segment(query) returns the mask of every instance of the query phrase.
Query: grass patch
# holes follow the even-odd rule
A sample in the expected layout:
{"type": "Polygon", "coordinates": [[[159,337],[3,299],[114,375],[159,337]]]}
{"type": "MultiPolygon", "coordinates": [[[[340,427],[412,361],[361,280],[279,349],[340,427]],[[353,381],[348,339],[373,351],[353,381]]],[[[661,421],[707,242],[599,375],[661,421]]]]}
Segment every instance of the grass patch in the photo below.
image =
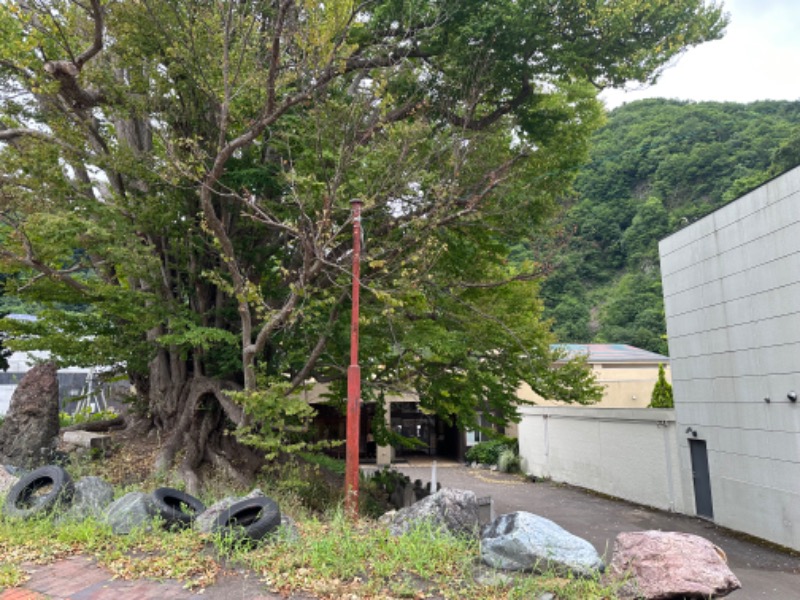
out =
{"type": "Polygon", "coordinates": [[[0,591],[9,588],[17,587],[29,578],[29,575],[18,565],[11,563],[2,563],[0,566],[0,591]]]}
{"type": "Polygon", "coordinates": [[[371,521],[363,521],[357,524],[349,523],[338,510],[329,520],[310,520],[299,524],[300,534],[299,539],[286,538],[232,558],[260,575],[273,591],[283,593],[301,590],[325,597],[384,598],[426,598],[430,597],[483,599],[526,598],[549,591],[556,594],[559,599],[593,599],[614,598],[613,591],[596,581],[524,574],[498,574],[494,577],[476,577],[476,572],[491,570],[479,567],[479,544],[478,540],[461,538],[423,524],[401,536],[392,537],[386,528],[371,521]]]}
{"type": "Polygon", "coordinates": [[[56,523],[46,518],[24,520],[1,518],[0,526],[0,569],[7,569],[25,562],[43,564],[77,554],[92,556],[99,565],[109,570],[114,577],[125,579],[145,578],[158,580],[176,579],[191,587],[203,587],[213,582],[220,568],[219,564],[211,554],[205,551],[206,540],[195,532],[189,530],[170,532],[156,528],[152,531],[139,530],[124,536],[114,534],[108,524],[89,519],[81,522],[71,521],[56,523]]]}
{"type": "Polygon", "coordinates": [[[612,588],[605,587],[595,580],[574,579],[545,575],[499,573],[479,565],[479,541],[454,536],[424,524],[399,537],[392,537],[385,527],[370,520],[350,523],[339,509],[324,517],[310,517],[297,522],[297,535],[276,535],[272,541],[254,547],[221,540],[192,531],[139,530],[124,536],[112,534],[109,525],[92,520],[55,523],[46,518],[24,521],[0,518],[0,587],[13,587],[21,584],[28,575],[19,565],[26,563],[46,563],[75,554],[90,556],[115,577],[123,579],[176,579],[187,587],[202,588],[213,583],[226,564],[233,564],[256,573],[271,590],[286,594],[303,591],[325,598],[415,598],[525,599],[551,592],[560,600],[610,599],[615,597],[612,588]]]}

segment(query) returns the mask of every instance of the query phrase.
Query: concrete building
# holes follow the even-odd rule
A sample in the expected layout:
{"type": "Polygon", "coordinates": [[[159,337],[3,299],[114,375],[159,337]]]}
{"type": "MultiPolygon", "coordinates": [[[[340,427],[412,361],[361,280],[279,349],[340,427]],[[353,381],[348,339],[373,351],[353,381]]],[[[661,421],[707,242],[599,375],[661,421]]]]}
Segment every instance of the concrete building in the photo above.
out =
{"type": "Polygon", "coordinates": [[[800,386],[800,167],[774,179],[660,242],[661,265],[674,391],[678,453],[685,505],[689,511],[723,525],[800,551],[800,386]]]}

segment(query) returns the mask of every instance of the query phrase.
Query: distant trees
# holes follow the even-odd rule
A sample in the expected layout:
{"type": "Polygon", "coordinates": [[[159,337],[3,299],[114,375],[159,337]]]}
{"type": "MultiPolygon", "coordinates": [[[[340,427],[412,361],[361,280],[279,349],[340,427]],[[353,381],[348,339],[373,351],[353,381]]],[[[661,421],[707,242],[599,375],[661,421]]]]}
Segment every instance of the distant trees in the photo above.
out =
{"type": "Polygon", "coordinates": [[[516,259],[533,259],[548,266],[548,275],[541,287],[546,316],[553,318],[553,329],[561,341],[578,343],[595,341],[628,343],[659,353],[667,353],[657,241],[724,203],[743,194],[773,176],[800,164],[800,102],[694,103],[657,99],[630,103],[610,112],[607,124],[593,135],[589,162],[580,170],[568,205],[552,229],[560,234],[545,242],[537,241],[517,246],[516,259]]]}

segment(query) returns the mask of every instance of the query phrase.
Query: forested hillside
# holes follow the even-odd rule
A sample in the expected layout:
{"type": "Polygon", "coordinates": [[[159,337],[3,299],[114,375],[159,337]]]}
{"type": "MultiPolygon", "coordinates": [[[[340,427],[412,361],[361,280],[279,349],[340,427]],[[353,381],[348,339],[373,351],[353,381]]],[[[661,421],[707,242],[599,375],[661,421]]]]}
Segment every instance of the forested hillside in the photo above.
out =
{"type": "Polygon", "coordinates": [[[514,248],[515,258],[534,258],[548,274],[542,286],[541,295],[561,342],[605,342],[626,343],[667,354],[657,241],[776,175],[800,163],[800,102],[771,101],[748,104],[720,103],[689,103],[659,99],[631,103],[610,112],[607,124],[594,135],[590,160],[577,177],[574,196],[554,224],[551,240],[541,237],[514,248]]]}

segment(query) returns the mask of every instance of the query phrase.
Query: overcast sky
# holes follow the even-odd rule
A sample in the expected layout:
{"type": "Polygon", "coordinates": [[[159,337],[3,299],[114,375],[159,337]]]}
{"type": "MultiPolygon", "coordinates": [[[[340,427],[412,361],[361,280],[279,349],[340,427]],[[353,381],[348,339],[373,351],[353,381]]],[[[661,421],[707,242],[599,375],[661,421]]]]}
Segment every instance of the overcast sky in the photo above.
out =
{"type": "Polygon", "coordinates": [[[800,100],[800,0],[725,0],[724,5],[730,19],[725,36],[720,40],[703,44],[689,50],[663,72],[657,84],[648,88],[629,91],[605,90],[601,95],[609,109],[642,98],[659,97],[701,101],[705,100],[747,102],[765,99],[800,100]]]}

